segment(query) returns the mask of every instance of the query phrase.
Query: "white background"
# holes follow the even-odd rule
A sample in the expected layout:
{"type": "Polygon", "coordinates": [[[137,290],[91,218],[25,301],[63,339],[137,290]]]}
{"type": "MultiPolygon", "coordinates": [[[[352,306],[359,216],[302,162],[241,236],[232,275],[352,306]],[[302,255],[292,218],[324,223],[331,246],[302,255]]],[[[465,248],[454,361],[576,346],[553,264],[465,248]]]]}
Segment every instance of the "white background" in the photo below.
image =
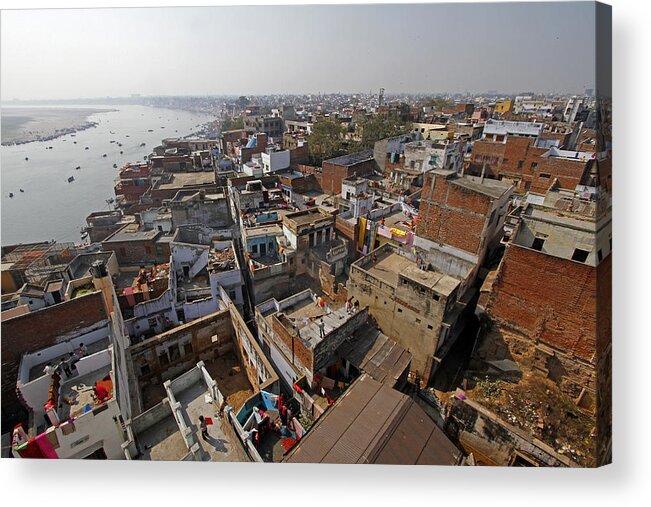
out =
{"type": "MultiPolygon", "coordinates": [[[[651,475],[649,471],[649,405],[647,363],[651,360],[649,322],[649,239],[651,211],[651,163],[646,151],[651,143],[649,112],[650,78],[648,64],[651,59],[649,4],[641,0],[613,0],[613,63],[615,172],[614,219],[615,267],[613,273],[614,465],[596,470],[354,466],[221,464],[7,460],[0,461],[0,501],[4,505],[90,505],[97,507],[133,502],[145,506],[169,504],[204,506],[235,502],[242,505],[398,505],[406,506],[443,505],[524,505],[529,506],[606,505],[649,505],[651,475]]],[[[180,5],[169,0],[122,2],[80,0],[55,3],[57,7],[180,5]]],[[[0,0],[1,8],[52,7],[47,1],[0,0]]],[[[189,5],[213,5],[226,2],[193,0],[189,5]]],[[[246,1],[250,4],[299,3],[286,0],[282,2],[246,1]]]]}

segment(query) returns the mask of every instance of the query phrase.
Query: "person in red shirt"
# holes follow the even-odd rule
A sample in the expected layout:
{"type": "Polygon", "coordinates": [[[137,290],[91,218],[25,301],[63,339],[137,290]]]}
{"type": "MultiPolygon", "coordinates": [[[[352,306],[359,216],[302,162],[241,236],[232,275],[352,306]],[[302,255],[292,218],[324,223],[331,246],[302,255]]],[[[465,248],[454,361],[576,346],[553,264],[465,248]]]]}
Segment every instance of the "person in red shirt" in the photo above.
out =
{"type": "Polygon", "coordinates": [[[98,385],[93,388],[96,401],[101,402],[106,401],[109,395],[107,390],[103,385],[98,385]]]}

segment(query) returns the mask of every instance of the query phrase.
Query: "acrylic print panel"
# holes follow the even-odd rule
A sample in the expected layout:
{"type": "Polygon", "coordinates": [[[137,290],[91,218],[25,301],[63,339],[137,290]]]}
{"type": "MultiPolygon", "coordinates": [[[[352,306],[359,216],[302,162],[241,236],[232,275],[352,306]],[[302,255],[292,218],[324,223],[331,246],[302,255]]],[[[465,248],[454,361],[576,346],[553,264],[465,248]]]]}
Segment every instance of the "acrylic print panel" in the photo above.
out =
{"type": "Polygon", "coordinates": [[[3,456],[18,458],[539,467],[597,467],[611,460],[611,7],[591,2],[540,3],[358,5],[6,11],[2,12],[2,406],[3,456]]]}

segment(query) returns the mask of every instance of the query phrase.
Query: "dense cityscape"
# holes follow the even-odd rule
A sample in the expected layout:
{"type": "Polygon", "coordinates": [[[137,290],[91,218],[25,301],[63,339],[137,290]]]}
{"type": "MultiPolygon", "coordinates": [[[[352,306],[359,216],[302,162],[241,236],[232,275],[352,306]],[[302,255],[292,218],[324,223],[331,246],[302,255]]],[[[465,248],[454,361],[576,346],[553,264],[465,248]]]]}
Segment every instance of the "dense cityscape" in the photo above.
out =
{"type": "MultiPolygon", "coordinates": [[[[127,104],[199,113],[211,118],[187,135],[169,126],[157,146],[138,144],[143,156],[115,167],[114,193],[104,207],[89,214],[77,240],[60,242],[44,238],[2,246],[2,453],[18,458],[81,458],[143,460],[595,467],[611,461],[611,103],[592,89],[580,94],[394,94],[379,88],[361,93],[247,96],[153,97],[101,100],[107,107],[127,104]]],[[[50,137],[76,141],[73,126],[50,137]]],[[[106,146],[135,141],[115,135],[105,140],[106,146]]],[[[80,129],[97,128],[83,118],[80,129]]],[[[12,189],[11,200],[24,190],[12,189]]]]}

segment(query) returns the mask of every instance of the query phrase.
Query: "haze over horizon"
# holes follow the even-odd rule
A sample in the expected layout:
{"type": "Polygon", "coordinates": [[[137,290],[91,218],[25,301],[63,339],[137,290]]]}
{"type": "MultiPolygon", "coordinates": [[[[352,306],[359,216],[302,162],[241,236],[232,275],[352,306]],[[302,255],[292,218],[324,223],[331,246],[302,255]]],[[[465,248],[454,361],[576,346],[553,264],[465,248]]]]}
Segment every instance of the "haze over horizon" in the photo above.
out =
{"type": "Polygon", "coordinates": [[[506,94],[528,91],[540,93],[580,93],[595,86],[595,4],[588,2],[562,3],[437,4],[282,6],[44,10],[3,11],[1,22],[1,101],[69,100],[139,95],[148,96],[258,95],[318,93],[362,93],[384,87],[387,94],[412,93],[478,93],[494,90],[506,94]]]}

